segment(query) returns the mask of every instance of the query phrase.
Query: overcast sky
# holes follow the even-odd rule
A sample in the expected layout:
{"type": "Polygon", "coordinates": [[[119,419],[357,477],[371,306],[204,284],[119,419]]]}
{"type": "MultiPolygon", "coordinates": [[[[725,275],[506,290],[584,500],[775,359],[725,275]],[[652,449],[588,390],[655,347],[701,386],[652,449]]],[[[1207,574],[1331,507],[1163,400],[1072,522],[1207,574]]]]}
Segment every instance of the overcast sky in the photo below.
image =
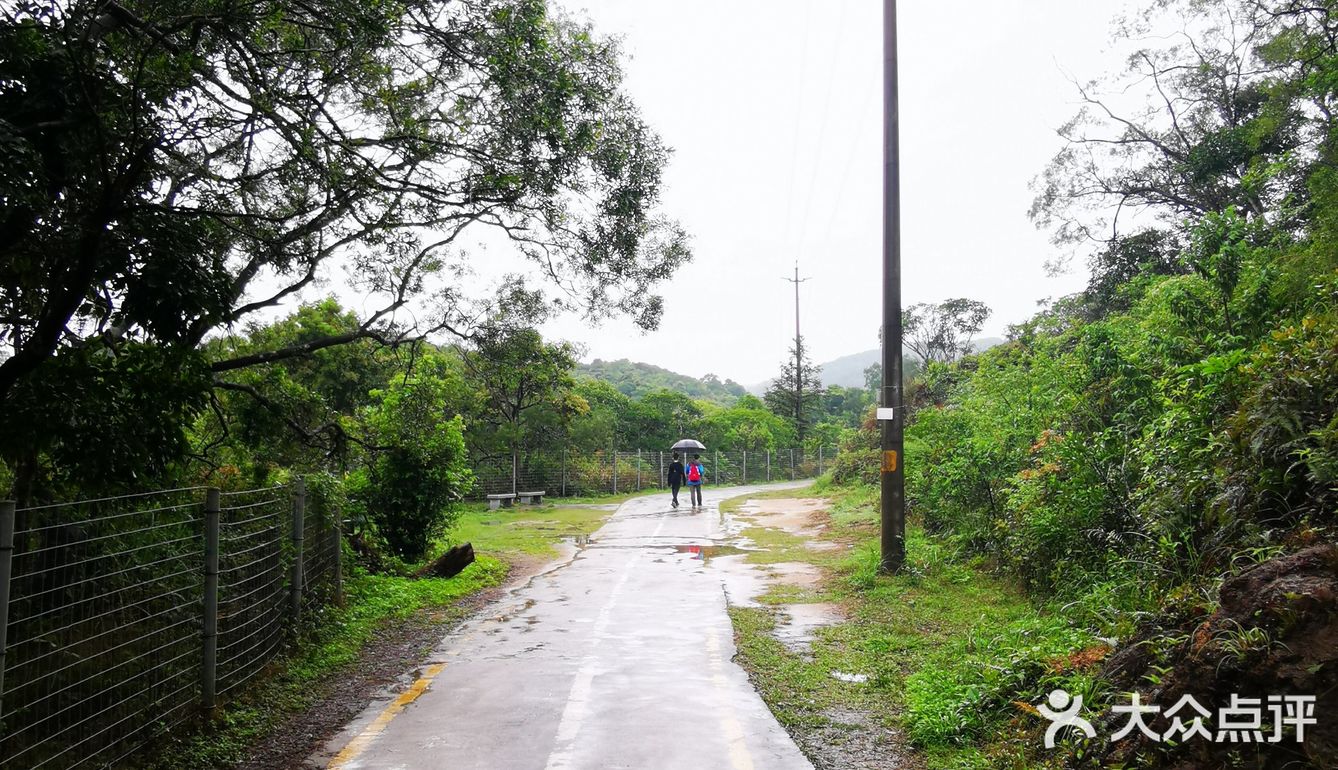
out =
{"type": "MultiPolygon", "coordinates": [[[[783,278],[800,262],[803,330],[815,363],[875,347],[881,312],[881,3],[874,0],[558,0],[562,7],[589,18],[601,33],[621,37],[626,53],[626,88],[675,153],[665,176],[663,209],[690,232],[696,259],[662,287],[667,306],[661,331],[643,335],[623,321],[592,329],[571,318],[548,325],[548,334],[584,344],[587,358],[631,358],[699,377],[709,372],[750,385],[775,375],[793,334],[793,293],[783,278]]],[[[995,312],[983,334],[997,336],[1035,312],[1037,301],[1079,290],[1086,279],[1080,270],[1059,278],[1046,277],[1043,265],[1055,250],[1026,217],[1030,182],[1062,144],[1054,131],[1078,109],[1071,76],[1085,81],[1122,68],[1121,56],[1111,49],[1111,20],[1128,5],[1116,0],[970,0],[949,5],[903,0],[900,8],[904,304],[962,296],[985,301],[995,312]]]]}

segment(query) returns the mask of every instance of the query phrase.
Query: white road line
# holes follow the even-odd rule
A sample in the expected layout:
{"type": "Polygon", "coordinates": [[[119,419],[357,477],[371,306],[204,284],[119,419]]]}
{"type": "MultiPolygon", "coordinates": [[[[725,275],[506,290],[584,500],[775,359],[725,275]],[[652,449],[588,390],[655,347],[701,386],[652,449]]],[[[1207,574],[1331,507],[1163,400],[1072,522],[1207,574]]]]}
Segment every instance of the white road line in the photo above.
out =
{"type": "MultiPolygon", "coordinates": [[[[584,658],[572,684],[559,724],[554,745],[546,764],[546,770],[563,770],[571,767],[579,734],[588,712],[589,698],[593,680],[597,672],[599,657],[592,652],[584,658]]],[[[625,564],[618,581],[612,590],[608,600],[600,610],[593,629],[592,650],[597,650],[608,624],[612,612],[627,581],[633,573],[635,565],[643,555],[642,551],[635,551],[625,564]]],[[[658,537],[667,522],[667,517],[662,517],[652,537],[658,537]]]]}

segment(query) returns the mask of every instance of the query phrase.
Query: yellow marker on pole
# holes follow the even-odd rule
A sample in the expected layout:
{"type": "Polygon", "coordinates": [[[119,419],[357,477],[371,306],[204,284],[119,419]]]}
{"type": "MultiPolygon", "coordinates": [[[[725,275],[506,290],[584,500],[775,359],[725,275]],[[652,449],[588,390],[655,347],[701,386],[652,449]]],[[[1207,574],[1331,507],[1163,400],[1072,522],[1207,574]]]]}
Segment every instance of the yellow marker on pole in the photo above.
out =
{"type": "Polygon", "coordinates": [[[888,450],[883,452],[882,467],[882,472],[887,473],[896,472],[898,465],[898,452],[895,450],[888,450]]]}

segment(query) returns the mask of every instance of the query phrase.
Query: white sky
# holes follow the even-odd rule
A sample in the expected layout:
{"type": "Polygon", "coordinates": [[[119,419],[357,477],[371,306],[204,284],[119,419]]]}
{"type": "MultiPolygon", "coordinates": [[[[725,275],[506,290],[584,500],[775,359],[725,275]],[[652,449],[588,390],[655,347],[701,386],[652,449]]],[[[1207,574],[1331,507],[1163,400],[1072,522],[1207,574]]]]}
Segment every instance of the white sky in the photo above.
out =
{"type": "MultiPolygon", "coordinates": [[[[695,260],[662,288],[667,307],[661,331],[642,335],[627,321],[591,329],[574,318],[549,324],[546,333],[584,344],[588,358],[632,358],[696,376],[710,372],[748,384],[768,379],[777,372],[793,333],[793,286],[781,280],[800,261],[805,338],[816,363],[875,347],[881,314],[881,5],[878,0],[558,0],[562,6],[590,18],[600,33],[621,37],[628,56],[626,88],[675,153],[665,176],[663,211],[681,222],[692,236],[695,260]]],[[[1031,316],[1038,300],[1077,291],[1086,281],[1081,272],[1047,279],[1042,264],[1056,251],[1026,218],[1030,182],[1062,144],[1054,131],[1078,109],[1071,76],[1084,81],[1121,69],[1123,59],[1111,49],[1111,21],[1128,4],[1119,0],[972,0],[951,4],[902,0],[900,11],[904,304],[962,296],[985,301],[995,312],[983,335],[1002,336],[1006,326],[1031,316]]]]}

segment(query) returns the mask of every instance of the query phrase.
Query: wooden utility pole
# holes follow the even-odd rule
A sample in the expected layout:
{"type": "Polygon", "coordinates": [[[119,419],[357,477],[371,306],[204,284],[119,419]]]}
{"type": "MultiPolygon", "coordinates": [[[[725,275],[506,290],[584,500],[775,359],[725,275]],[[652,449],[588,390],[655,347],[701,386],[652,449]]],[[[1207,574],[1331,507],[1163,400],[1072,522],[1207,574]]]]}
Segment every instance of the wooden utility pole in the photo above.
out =
{"type": "Polygon", "coordinates": [[[901,571],[905,556],[905,524],[902,379],[901,281],[898,92],[896,0],[884,0],[884,155],[883,308],[882,361],[883,383],[881,405],[878,415],[881,425],[882,460],[881,467],[881,572],[901,571]]]}

